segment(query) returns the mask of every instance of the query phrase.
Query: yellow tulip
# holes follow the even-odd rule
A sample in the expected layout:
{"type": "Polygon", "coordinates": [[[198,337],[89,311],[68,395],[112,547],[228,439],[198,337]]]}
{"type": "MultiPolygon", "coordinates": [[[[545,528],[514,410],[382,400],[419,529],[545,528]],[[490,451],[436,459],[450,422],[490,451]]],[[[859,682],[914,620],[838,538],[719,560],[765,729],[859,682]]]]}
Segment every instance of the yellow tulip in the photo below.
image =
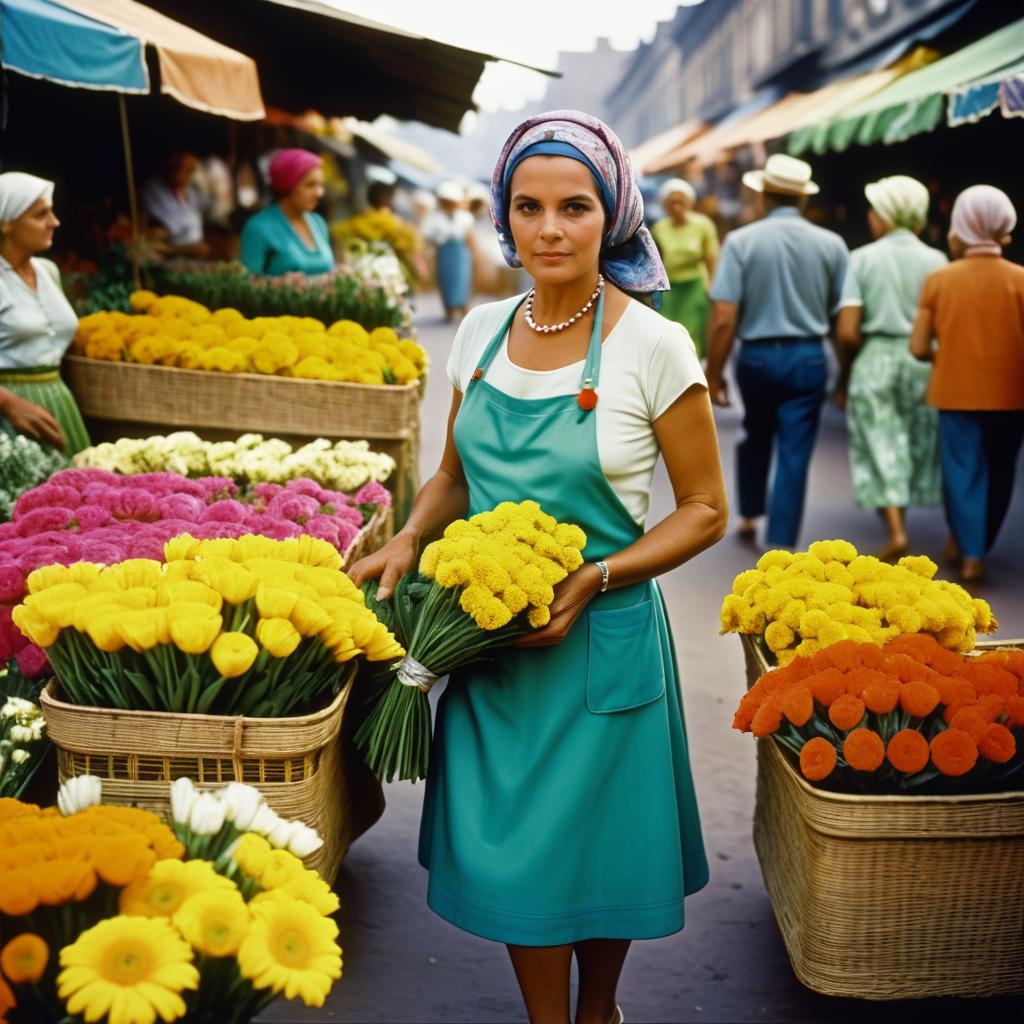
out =
{"type": "Polygon", "coordinates": [[[258,640],[262,645],[272,656],[280,658],[286,657],[293,653],[301,639],[301,635],[288,619],[278,618],[263,618],[257,623],[256,633],[258,640]]]}
{"type": "Polygon", "coordinates": [[[126,645],[119,628],[119,623],[125,612],[120,607],[109,610],[99,609],[88,621],[86,631],[91,641],[99,650],[109,653],[113,653],[120,650],[126,645]]]}
{"type": "Polygon", "coordinates": [[[118,602],[122,607],[134,610],[143,610],[153,608],[156,604],[157,595],[155,589],[140,587],[136,587],[113,592],[117,595],[118,602]]]}
{"type": "Polygon", "coordinates": [[[125,588],[154,587],[161,577],[161,563],[151,559],[136,558],[123,561],[107,568],[103,574],[118,581],[121,586],[125,588]]]}
{"type": "Polygon", "coordinates": [[[123,641],[136,652],[146,651],[169,639],[166,608],[150,608],[125,612],[120,615],[117,622],[117,629],[123,641]]]}
{"type": "Polygon", "coordinates": [[[210,650],[211,661],[223,677],[232,678],[242,675],[251,667],[258,653],[258,647],[251,637],[246,634],[238,632],[223,632],[216,638],[210,650]]]}
{"type": "Polygon", "coordinates": [[[169,618],[170,638],[176,647],[186,653],[196,655],[205,653],[215,641],[221,630],[223,622],[221,615],[208,605],[195,603],[185,603],[175,606],[169,618]]]}
{"type": "Polygon", "coordinates": [[[366,657],[371,661],[383,661],[395,659],[404,655],[405,651],[392,634],[381,624],[370,641],[365,648],[366,657]]]}
{"type": "MultiPolygon", "coordinates": [[[[194,580],[171,580],[163,579],[156,589],[157,604],[161,606],[174,606],[174,614],[178,614],[178,605],[185,603],[198,603],[208,607],[217,612],[221,610],[223,599],[219,592],[205,583],[194,580]]],[[[180,565],[189,563],[174,563],[180,565]]]]}
{"type": "Polygon", "coordinates": [[[256,592],[259,580],[257,576],[242,566],[228,559],[218,557],[208,559],[201,563],[196,578],[205,583],[216,591],[230,604],[237,605],[253,597],[256,592]]]}
{"type": "Polygon", "coordinates": [[[31,608],[58,628],[66,628],[72,624],[76,604],[87,597],[88,593],[84,587],[77,583],[68,582],[55,585],[41,592],[29,595],[25,600],[25,605],[31,608]]]}
{"type": "Polygon", "coordinates": [[[290,619],[294,608],[300,598],[298,594],[279,586],[272,586],[261,582],[257,588],[255,598],[257,608],[261,617],[290,619]]]}
{"type": "Polygon", "coordinates": [[[289,619],[302,636],[314,636],[331,624],[331,615],[327,612],[315,601],[301,595],[296,601],[289,619]]]}
{"type": "Polygon", "coordinates": [[[32,594],[68,582],[74,582],[74,578],[71,573],[71,569],[62,565],[54,564],[35,569],[28,576],[26,580],[28,593],[32,594]]]}
{"type": "Polygon", "coordinates": [[[14,608],[12,615],[12,619],[22,633],[38,646],[46,648],[52,645],[59,635],[61,629],[44,617],[39,611],[22,604],[14,608]]]}
{"type": "Polygon", "coordinates": [[[193,536],[187,533],[183,533],[167,541],[164,546],[164,555],[166,563],[170,563],[194,557],[193,550],[199,543],[193,536]]]}

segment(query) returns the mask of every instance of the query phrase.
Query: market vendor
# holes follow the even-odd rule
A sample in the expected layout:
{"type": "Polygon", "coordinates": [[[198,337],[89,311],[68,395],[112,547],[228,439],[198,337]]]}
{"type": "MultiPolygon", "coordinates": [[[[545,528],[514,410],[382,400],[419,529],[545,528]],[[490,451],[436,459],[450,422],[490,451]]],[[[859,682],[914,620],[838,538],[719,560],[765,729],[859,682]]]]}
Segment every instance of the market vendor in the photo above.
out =
{"type": "Polygon", "coordinates": [[[279,150],[272,159],[269,168],[270,184],[278,199],[250,218],[241,232],[241,261],[252,273],[273,276],[296,272],[312,275],[327,273],[334,268],[335,262],[326,221],[315,211],[324,193],[324,178],[321,157],[299,147],[279,150]]]}
{"type": "Polygon", "coordinates": [[[201,258],[208,255],[209,249],[204,238],[203,202],[193,181],[199,166],[198,158],[194,153],[177,151],[168,155],[159,175],[147,181],[142,191],[143,206],[149,222],[159,228],[162,236],[158,238],[163,255],[201,258]]]}
{"type": "Polygon", "coordinates": [[[0,173],[0,430],[29,435],[73,455],[91,444],[74,397],[59,377],[59,364],[77,332],[78,320],[62,290],[56,265],[37,255],[51,249],[55,229],[60,225],[52,205],[54,183],[23,172],[0,173]]]}

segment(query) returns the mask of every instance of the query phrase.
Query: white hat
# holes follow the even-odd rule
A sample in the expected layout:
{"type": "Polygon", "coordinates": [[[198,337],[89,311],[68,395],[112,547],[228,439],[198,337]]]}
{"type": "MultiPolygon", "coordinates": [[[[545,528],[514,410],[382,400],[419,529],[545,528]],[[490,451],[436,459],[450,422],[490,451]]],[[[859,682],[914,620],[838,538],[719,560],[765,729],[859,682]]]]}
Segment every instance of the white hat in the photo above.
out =
{"type": "Polygon", "coordinates": [[[462,202],[465,198],[465,191],[459,183],[452,181],[445,181],[438,186],[436,193],[438,199],[458,203],[462,202]]]}
{"type": "Polygon", "coordinates": [[[783,154],[772,154],[767,160],[764,169],[745,172],[742,180],[744,185],[756,192],[770,192],[797,195],[811,195],[819,193],[819,186],[811,180],[812,170],[809,164],[802,160],[783,154]]]}
{"type": "Polygon", "coordinates": [[[696,192],[693,186],[687,180],[680,178],[671,178],[665,182],[659,187],[657,195],[659,202],[663,204],[667,200],[669,196],[675,193],[680,193],[686,196],[692,203],[696,201],[696,192]]]}
{"type": "Polygon", "coordinates": [[[466,188],[466,197],[469,202],[480,201],[488,204],[490,200],[490,189],[486,186],[477,182],[473,182],[466,188]]]}

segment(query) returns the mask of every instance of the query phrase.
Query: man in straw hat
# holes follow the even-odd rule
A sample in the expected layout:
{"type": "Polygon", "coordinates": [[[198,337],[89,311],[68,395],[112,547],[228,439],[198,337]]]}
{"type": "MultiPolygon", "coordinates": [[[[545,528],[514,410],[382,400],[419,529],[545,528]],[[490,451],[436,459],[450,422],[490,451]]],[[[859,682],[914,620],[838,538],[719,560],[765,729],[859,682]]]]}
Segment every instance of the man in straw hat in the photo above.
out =
{"type": "Polygon", "coordinates": [[[741,539],[754,542],[757,519],[768,512],[767,545],[794,547],[802,518],[807,477],[826,386],[826,361],[822,343],[839,308],[848,262],[847,246],[838,235],[811,224],[800,213],[806,197],[819,191],[807,162],[782,154],[772,154],[763,169],[746,173],[742,183],[762,197],[764,218],[730,233],[725,242],[710,295],[714,303],[707,374],[712,401],[721,406],[730,404],[722,374],[736,337],[742,342],[735,372],[744,408],[744,436],[736,449],[741,539]],[[770,502],[766,497],[773,454],[775,469],[770,502]]]}

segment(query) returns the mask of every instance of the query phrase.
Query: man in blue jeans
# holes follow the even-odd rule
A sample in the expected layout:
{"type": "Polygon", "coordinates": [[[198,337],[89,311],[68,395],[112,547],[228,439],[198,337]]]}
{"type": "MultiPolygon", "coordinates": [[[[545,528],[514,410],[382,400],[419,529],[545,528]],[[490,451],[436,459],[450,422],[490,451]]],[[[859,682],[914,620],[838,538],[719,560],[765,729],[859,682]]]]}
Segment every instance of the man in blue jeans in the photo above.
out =
{"type": "Polygon", "coordinates": [[[755,541],[756,519],[768,512],[767,544],[772,547],[795,547],[802,518],[807,477],[826,387],[826,365],[823,343],[839,307],[848,261],[848,249],[839,235],[811,224],[800,214],[805,197],[819,192],[806,162],[781,154],[770,155],[764,170],[745,173],[742,183],[763,197],[764,217],[727,235],[710,293],[713,303],[707,375],[712,401],[721,406],[730,404],[722,375],[736,337],[742,341],[735,374],[744,406],[744,436],[737,449],[737,464],[741,539],[755,541]],[[774,448],[775,467],[770,504],[766,496],[774,448]]]}

